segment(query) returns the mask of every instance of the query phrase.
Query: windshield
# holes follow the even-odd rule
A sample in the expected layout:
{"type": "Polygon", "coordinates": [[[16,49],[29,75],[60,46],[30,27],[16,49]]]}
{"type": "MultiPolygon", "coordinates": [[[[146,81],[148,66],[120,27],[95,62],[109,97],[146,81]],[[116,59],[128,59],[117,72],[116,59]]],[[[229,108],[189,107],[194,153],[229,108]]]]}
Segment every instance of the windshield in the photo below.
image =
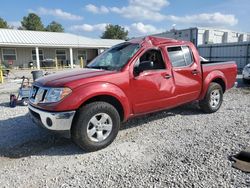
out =
{"type": "Polygon", "coordinates": [[[126,42],[115,46],[104,52],[98,56],[89,64],[88,64],[87,68],[92,68],[110,70],[120,70],[123,66],[127,64],[131,57],[138,51],[140,47],[139,44],[138,44],[126,42]]]}

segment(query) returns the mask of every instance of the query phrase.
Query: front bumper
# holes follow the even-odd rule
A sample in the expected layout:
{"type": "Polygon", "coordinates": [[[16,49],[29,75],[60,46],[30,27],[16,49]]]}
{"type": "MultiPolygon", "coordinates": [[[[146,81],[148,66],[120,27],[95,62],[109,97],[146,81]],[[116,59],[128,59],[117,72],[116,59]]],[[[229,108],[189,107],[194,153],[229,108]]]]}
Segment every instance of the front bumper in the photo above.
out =
{"type": "Polygon", "coordinates": [[[69,131],[71,128],[72,123],[75,113],[75,111],[56,112],[49,112],[38,109],[33,107],[34,106],[29,105],[29,111],[32,118],[34,122],[43,127],[50,130],[55,131],[69,131]]]}

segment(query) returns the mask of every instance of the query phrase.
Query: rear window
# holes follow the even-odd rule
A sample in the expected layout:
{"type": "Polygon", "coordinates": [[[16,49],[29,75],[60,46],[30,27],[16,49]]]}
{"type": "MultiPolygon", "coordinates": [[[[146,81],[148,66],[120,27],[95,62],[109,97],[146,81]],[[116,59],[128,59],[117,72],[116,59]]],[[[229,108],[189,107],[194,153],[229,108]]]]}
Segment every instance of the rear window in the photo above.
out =
{"type": "Polygon", "coordinates": [[[188,66],[192,64],[193,62],[193,57],[192,53],[189,48],[190,47],[184,46],[177,46],[175,47],[171,47],[167,48],[167,51],[171,62],[173,67],[179,67],[188,66]]]}

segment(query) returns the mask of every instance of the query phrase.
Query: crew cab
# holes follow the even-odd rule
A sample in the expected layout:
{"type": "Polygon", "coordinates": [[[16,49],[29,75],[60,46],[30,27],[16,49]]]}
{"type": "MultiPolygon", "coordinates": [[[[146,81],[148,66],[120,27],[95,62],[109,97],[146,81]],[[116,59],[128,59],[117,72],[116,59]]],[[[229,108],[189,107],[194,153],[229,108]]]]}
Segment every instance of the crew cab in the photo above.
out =
{"type": "Polygon", "coordinates": [[[200,108],[206,113],[212,113],[217,111],[221,106],[224,92],[233,87],[236,79],[237,69],[236,63],[232,61],[226,62],[217,62],[201,61],[199,54],[195,46],[190,42],[157,37],[147,36],[149,37],[135,39],[119,44],[107,50],[95,58],[86,68],[67,71],[50,75],[37,79],[33,85],[29,100],[29,109],[32,119],[44,128],[58,132],[67,132],[75,142],[77,144],[86,151],[93,151],[101,149],[109,145],[116,137],[122,123],[133,117],[175,107],[187,103],[194,101],[199,102],[200,108]]]}

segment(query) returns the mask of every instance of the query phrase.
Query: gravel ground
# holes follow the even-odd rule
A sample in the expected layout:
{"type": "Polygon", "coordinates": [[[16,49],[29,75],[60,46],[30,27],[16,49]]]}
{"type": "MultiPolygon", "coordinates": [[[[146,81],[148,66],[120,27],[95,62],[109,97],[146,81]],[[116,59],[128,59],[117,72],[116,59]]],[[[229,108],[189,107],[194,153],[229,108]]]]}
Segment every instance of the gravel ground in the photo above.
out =
{"type": "Polygon", "coordinates": [[[250,142],[250,91],[248,87],[239,89],[232,89],[225,94],[223,104],[220,110],[213,114],[203,114],[196,108],[196,104],[190,104],[170,110],[152,114],[131,120],[124,125],[113,144],[103,150],[91,153],[84,153],[68,139],[62,138],[38,127],[32,123],[27,113],[27,107],[18,106],[14,109],[8,107],[9,96],[5,94],[0,94],[0,187],[250,187],[250,175],[233,168],[229,157],[248,147],[250,142]]]}

